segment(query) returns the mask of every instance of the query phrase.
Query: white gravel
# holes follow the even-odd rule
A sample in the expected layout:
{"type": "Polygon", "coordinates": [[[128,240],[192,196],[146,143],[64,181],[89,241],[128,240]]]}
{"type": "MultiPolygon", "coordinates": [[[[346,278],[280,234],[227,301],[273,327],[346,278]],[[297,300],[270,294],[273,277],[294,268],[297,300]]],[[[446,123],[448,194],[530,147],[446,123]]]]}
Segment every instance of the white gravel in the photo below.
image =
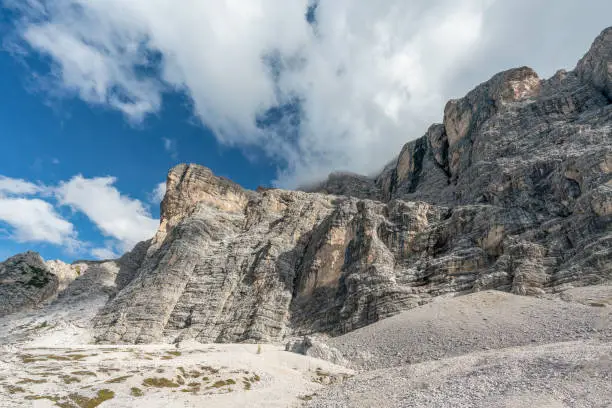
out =
{"type": "Polygon", "coordinates": [[[344,383],[326,388],[306,405],[310,407],[358,408],[371,407],[538,407],[612,407],[612,335],[611,308],[599,301],[610,294],[609,287],[574,290],[564,298],[570,301],[540,299],[490,291],[442,300],[408,311],[328,341],[330,345],[339,349],[361,372],[344,383]],[[597,307],[572,302],[596,299],[597,307]]]}
{"type": "Polygon", "coordinates": [[[515,295],[494,291],[485,291],[431,303],[402,313],[330,340],[327,344],[340,350],[356,369],[376,369],[445,358],[484,350],[587,339],[612,341],[611,307],[595,307],[558,300],[548,300],[515,295]]]}
{"type": "Polygon", "coordinates": [[[612,344],[579,341],[490,351],[400,367],[364,372],[340,385],[326,388],[306,406],[313,408],[418,407],[481,408],[500,407],[513,408],[523,407],[542,408],[546,407],[603,408],[612,407],[612,344]]]}

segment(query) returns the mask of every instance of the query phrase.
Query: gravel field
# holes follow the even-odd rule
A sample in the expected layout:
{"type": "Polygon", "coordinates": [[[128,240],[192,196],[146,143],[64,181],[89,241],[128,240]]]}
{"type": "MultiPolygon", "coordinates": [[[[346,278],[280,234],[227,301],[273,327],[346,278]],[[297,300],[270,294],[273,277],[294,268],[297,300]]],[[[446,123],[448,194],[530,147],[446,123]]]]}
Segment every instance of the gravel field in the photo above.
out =
{"type": "Polygon", "coordinates": [[[306,406],[312,408],[419,407],[486,408],[495,407],[516,408],[520,407],[549,408],[565,407],[586,408],[612,407],[612,344],[593,341],[572,342],[494,350],[440,360],[405,366],[364,372],[340,385],[326,388],[306,406]]]}
{"type": "MultiPolygon", "coordinates": [[[[597,307],[563,301],[558,299],[550,300],[519,296],[497,291],[485,291],[431,303],[402,313],[338,337],[329,340],[327,344],[340,350],[354,368],[361,370],[371,370],[446,358],[485,350],[579,340],[589,340],[612,341],[612,319],[610,307],[597,307]]],[[[611,295],[612,286],[607,286],[608,292],[596,287],[599,296],[611,295]]],[[[582,292],[583,298],[588,296],[582,292]]]]}

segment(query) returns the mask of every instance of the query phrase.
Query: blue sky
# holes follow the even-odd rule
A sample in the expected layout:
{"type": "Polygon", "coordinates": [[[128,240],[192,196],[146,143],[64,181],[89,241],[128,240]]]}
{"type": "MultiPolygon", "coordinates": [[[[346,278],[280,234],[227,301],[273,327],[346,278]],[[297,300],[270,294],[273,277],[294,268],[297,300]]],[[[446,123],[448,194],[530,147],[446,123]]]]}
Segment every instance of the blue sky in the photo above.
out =
{"type": "Polygon", "coordinates": [[[0,0],[0,37],[0,134],[3,155],[0,164],[0,259],[32,248],[48,259],[74,260],[118,255],[153,233],[159,214],[159,199],[154,193],[170,168],[180,162],[200,163],[248,188],[273,185],[291,188],[320,179],[334,169],[373,175],[397,153],[405,142],[420,136],[430,123],[440,121],[445,100],[459,96],[500,70],[523,65],[530,65],[545,78],[560,68],[571,69],[612,16],[612,2],[593,0],[588,7],[574,1],[557,1],[554,8],[530,1],[460,0],[362,2],[295,0],[255,0],[248,2],[185,0],[179,9],[175,1],[113,0],[0,0]]]}
{"type": "MultiPolygon", "coordinates": [[[[165,179],[168,170],[176,164],[186,162],[199,163],[212,169],[216,174],[229,177],[247,188],[253,189],[260,185],[269,185],[275,176],[276,166],[261,156],[243,154],[243,149],[219,144],[210,132],[194,116],[188,99],[181,93],[167,94],[160,112],[135,125],[127,122],[121,113],[103,106],[93,106],[75,97],[55,98],[39,89],[33,78],[34,68],[45,71],[48,59],[36,54],[29,56],[27,62],[7,52],[0,52],[0,139],[3,145],[0,175],[52,186],[80,174],[87,178],[110,176],[118,178],[114,185],[122,194],[141,201],[154,219],[159,217],[159,202],[152,197],[155,187],[165,179]]],[[[86,250],[73,253],[61,245],[33,241],[19,242],[14,238],[10,224],[0,221],[0,259],[27,250],[36,250],[46,259],[62,259],[67,261],[93,257],[86,250]]],[[[66,206],[57,206],[57,211],[75,225],[79,239],[95,246],[103,246],[107,238],[85,215],[66,206]]],[[[3,29],[7,29],[6,18],[3,29]]]]}

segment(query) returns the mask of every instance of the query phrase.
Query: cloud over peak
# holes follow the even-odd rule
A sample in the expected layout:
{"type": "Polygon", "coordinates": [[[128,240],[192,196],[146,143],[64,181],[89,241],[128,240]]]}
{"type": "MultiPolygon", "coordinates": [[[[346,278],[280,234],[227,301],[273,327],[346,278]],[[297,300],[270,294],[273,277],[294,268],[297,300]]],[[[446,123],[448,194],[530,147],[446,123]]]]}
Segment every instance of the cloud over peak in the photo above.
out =
{"type": "Polygon", "coordinates": [[[554,6],[527,0],[508,2],[496,0],[383,0],[379,1],[319,0],[182,0],[179,5],[174,0],[4,0],[4,4],[18,11],[21,18],[17,28],[19,36],[32,50],[49,56],[53,62],[52,76],[61,89],[93,104],[107,105],[124,113],[129,120],[137,122],[160,109],[164,93],[170,90],[186,93],[192,99],[194,112],[222,143],[241,147],[258,146],[279,165],[278,185],[291,187],[325,177],[332,169],[369,173],[379,169],[398,152],[402,144],[421,135],[431,122],[440,120],[445,99],[463,92],[499,70],[532,63],[550,73],[561,66],[558,60],[575,62],[601,27],[593,27],[612,13],[612,5],[604,0],[593,0],[587,8],[569,0],[556,1],[554,6]],[[546,55],[546,50],[555,50],[554,55],[546,55]]]}
{"type": "Polygon", "coordinates": [[[411,2],[388,0],[377,2],[322,1],[316,4],[305,0],[204,1],[188,0],[178,6],[171,0],[103,0],[29,0],[35,7],[21,8],[24,18],[20,33],[32,49],[50,56],[54,62],[54,73],[61,86],[88,102],[108,105],[123,112],[130,120],[137,121],[159,109],[164,89],[185,91],[193,99],[195,112],[204,124],[212,129],[220,142],[245,147],[258,144],[285,169],[277,183],[290,186],[322,177],[336,166],[367,172],[381,166],[407,139],[417,136],[431,119],[442,98],[439,87],[449,75],[448,65],[459,64],[470,55],[480,35],[483,12],[490,1],[474,0],[442,0],[432,7],[425,1],[411,2]],[[297,105],[298,120],[261,121],[271,112],[280,112],[292,104],[297,105]],[[310,6],[310,21],[305,17],[310,6]]]}

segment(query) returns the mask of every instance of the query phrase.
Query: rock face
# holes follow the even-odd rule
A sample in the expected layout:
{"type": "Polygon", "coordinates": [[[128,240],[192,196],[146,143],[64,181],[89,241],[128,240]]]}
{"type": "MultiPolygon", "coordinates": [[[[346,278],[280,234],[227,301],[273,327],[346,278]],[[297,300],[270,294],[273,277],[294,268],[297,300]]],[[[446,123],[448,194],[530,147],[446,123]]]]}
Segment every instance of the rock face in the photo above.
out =
{"type": "Polygon", "coordinates": [[[149,246],[150,240],[139,244],[130,252],[119,259],[108,261],[76,261],[70,265],[58,260],[44,261],[38,253],[31,251],[13,256],[0,264],[0,317],[16,312],[27,311],[59,303],[71,305],[80,301],[90,301],[95,298],[107,298],[114,295],[132,280],[149,246]]]}
{"type": "Polygon", "coordinates": [[[527,295],[559,292],[572,287],[612,281],[612,105],[610,95],[612,27],[603,32],[573,72],[560,71],[548,80],[540,80],[534,71],[525,67],[501,72],[460,99],[447,103],[442,124],[433,124],[424,136],[405,145],[397,159],[374,178],[338,173],[310,192],[274,190],[248,191],[198,165],[179,165],[170,171],[159,231],[152,240],[141,244],[128,257],[131,263],[120,290],[95,319],[98,341],[137,343],[194,339],[201,342],[276,341],[288,336],[322,332],[336,336],[430,301],[436,297],[492,289],[527,295]]]}
{"type": "Polygon", "coordinates": [[[15,255],[0,264],[0,317],[17,311],[35,307],[56,294],[60,283],[58,277],[51,273],[38,253],[32,252],[15,255]]]}

